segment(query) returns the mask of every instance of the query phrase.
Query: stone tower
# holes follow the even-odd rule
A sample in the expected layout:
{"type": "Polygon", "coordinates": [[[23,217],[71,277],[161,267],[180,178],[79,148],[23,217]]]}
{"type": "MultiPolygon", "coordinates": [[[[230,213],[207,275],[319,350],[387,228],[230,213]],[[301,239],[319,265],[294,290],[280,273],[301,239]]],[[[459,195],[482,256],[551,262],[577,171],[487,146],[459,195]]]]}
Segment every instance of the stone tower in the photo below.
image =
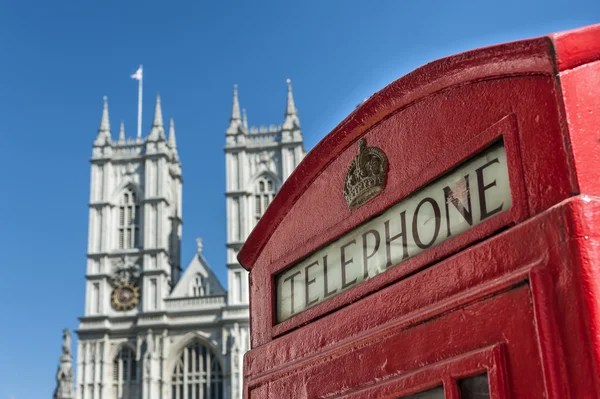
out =
{"type": "Polygon", "coordinates": [[[226,144],[225,149],[226,161],[227,241],[227,258],[229,293],[228,300],[230,304],[248,304],[248,274],[237,261],[237,255],[243,243],[262,215],[282,184],[304,157],[305,151],[299,119],[293,96],[291,81],[288,78],[287,99],[283,124],[248,128],[246,113],[241,114],[237,86],[234,86],[232,112],[229,126],[226,132],[226,144]]]}
{"type": "Polygon", "coordinates": [[[77,398],[84,398],[151,397],[149,390],[159,391],[160,379],[151,360],[153,344],[148,339],[161,340],[162,336],[151,336],[151,329],[166,309],[166,300],[180,276],[180,260],[182,188],[181,168],[176,145],[174,123],[171,119],[168,139],[165,134],[160,97],[157,96],[151,131],[145,139],[127,139],[122,122],[117,142],[113,140],[110,128],[108,105],[105,97],[100,127],[92,149],[91,170],[85,316],[80,319],[77,373],[77,398]],[[138,365],[145,354],[149,358],[143,371],[138,365]]]}

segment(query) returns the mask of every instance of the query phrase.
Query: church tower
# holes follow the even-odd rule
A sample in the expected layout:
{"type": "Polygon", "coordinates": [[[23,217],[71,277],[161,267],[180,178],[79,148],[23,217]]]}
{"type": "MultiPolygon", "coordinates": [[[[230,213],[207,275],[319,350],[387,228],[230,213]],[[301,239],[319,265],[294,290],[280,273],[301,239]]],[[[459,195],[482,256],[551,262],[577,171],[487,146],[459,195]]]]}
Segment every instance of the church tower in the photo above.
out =
{"type": "Polygon", "coordinates": [[[93,148],[91,163],[91,176],[89,214],[89,235],[87,261],[85,315],[80,319],[76,389],[78,399],[127,398],[150,398],[149,388],[159,390],[151,360],[147,361],[149,370],[141,370],[138,366],[142,352],[149,354],[154,342],[150,330],[129,328],[134,325],[152,324],[165,309],[166,299],[180,275],[180,258],[182,190],[181,166],[179,161],[173,120],[171,120],[168,139],[165,134],[160,98],[157,96],[152,127],[147,139],[126,137],[122,122],[117,142],[113,141],[110,128],[108,104],[105,96],[100,126],[93,148]],[[138,376],[146,379],[147,389],[142,389],[138,376]]]}
{"type": "Polygon", "coordinates": [[[182,171],[177,149],[174,123],[171,118],[166,135],[160,100],[157,96],[152,126],[147,137],[127,138],[122,122],[117,140],[112,138],[107,101],[105,97],[100,126],[92,151],[85,312],[80,319],[78,333],[75,396],[67,387],[71,385],[70,336],[65,335],[57,380],[56,399],[242,399],[243,356],[250,346],[249,329],[248,276],[236,260],[237,252],[281,185],[304,156],[304,147],[290,82],[283,125],[248,129],[246,117],[240,110],[237,88],[234,88],[233,109],[226,135],[227,187],[227,262],[229,291],[225,290],[214,274],[203,254],[202,239],[197,239],[197,251],[183,273],[181,268],[180,249],[182,230],[182,171]]]}
{"type": "MultiPolygon", "coordinates": [[[[225,156],[226,166],[227,256],[228,282],[228,294],[227,301],[230,308],[248,311],[249,303],[249,286],[248,273],[237,261],[237,255],[244,242],[285,180],[295,168],[305,155],[305,151],[302,134],[292,91],[291,82],[288,78],[287,101],[283,124],[257,127],[253,126],[249,128],[245,109],[241,113],[237,84],[233,90],[232,112],[226,134],[225,156]]],[[[242,397],[242,376],[231,374],[232,398],[242,397]]],[[[244,349],[238,349],[242,354],[249,350],[249,323],[240,323],[239,334],[247,338],[243,339],[244,349]]]]}
{"type": "Polygon", "coordinates": [[[160,311],[163,307],[162,300],[170,291],[170,287],[179,279],[180,269],[181,213],[182,175],[175,140],[174,125],[172,119],[168,142],[165,133],[160,99],[157,95],[153,124],[147,140],[126,138],[124,126],[121,122],[118,142],[112,141],[109,123],[108,103],[105,97],[100,129],[93,147],[90,198],[87,287],[86,294],[86,315],[100,318],[134,313],[160,311]],[[139,286],[132,282],[139,277],[139,286]]]}
{"type": "Polygon", "coordinates": [[[228,302],[232,305],[249,305],[248,274],[237,261],[237,255],[244,242],[285,180],[305,156],[305,151],[299,119],[293,96],[291,81],[287,79],[287,101],[283,124],[278,126],[273,125],[248,128],[247,118],[245,110],[241,116],[237,85],[234,85],[232,111],[229,126],[226,132],[226,144],[225,148],[226,160],[227,241],[227,259],[229,291],[228,302]]]}

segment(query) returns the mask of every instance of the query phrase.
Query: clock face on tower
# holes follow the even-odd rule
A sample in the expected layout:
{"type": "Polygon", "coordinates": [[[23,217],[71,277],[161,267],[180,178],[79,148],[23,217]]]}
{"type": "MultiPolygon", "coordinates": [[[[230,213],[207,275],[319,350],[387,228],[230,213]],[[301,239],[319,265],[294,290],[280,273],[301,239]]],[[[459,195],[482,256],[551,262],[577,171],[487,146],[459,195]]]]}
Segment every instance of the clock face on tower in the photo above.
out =
{"type": "Polygon", "coordinates": [[[139,303],[139,289],[128,282],[123,282],[114,288],[111,297],[111,304],[114,309],[119,311],[123,311],[130,310],[136,307],[139,303]]]}

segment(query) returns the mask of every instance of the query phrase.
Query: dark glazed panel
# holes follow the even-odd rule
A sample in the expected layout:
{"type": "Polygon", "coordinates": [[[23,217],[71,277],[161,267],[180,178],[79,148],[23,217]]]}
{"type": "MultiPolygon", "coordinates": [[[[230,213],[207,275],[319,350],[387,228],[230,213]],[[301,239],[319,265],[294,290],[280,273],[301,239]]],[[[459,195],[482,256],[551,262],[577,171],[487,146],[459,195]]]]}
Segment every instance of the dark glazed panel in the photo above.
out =
{"type": "Polygon", "coordinates": [[[461,399],[490,399],[490,392],[488,378],[487,373],[463,379],[458,382],[461,394],[461,399]]]}
{"type": "Polygon", "coordinates": [[[425,391],[400,398],[401,399],[443,399],[445,398],[444,394],[444,390],[442,386],[440,386],[435,388],[425,391]]]}

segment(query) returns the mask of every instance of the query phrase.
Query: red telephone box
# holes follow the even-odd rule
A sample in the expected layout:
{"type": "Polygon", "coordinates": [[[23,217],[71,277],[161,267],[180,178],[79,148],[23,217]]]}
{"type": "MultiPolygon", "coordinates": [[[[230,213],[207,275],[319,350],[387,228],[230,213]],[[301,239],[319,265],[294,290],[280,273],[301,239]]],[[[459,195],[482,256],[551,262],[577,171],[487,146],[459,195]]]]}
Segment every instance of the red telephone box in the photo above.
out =
{"type": "Polygon", "coordinates": [[[433,62],[391,83],[355,110],[308,154],[279,192],[237,257],[250,272],[251,349],[244,358],[244,398],[561,398],[600,398],[600,119],[600,29],[599,25],[568,32],[476,50],[433,62]]]}

